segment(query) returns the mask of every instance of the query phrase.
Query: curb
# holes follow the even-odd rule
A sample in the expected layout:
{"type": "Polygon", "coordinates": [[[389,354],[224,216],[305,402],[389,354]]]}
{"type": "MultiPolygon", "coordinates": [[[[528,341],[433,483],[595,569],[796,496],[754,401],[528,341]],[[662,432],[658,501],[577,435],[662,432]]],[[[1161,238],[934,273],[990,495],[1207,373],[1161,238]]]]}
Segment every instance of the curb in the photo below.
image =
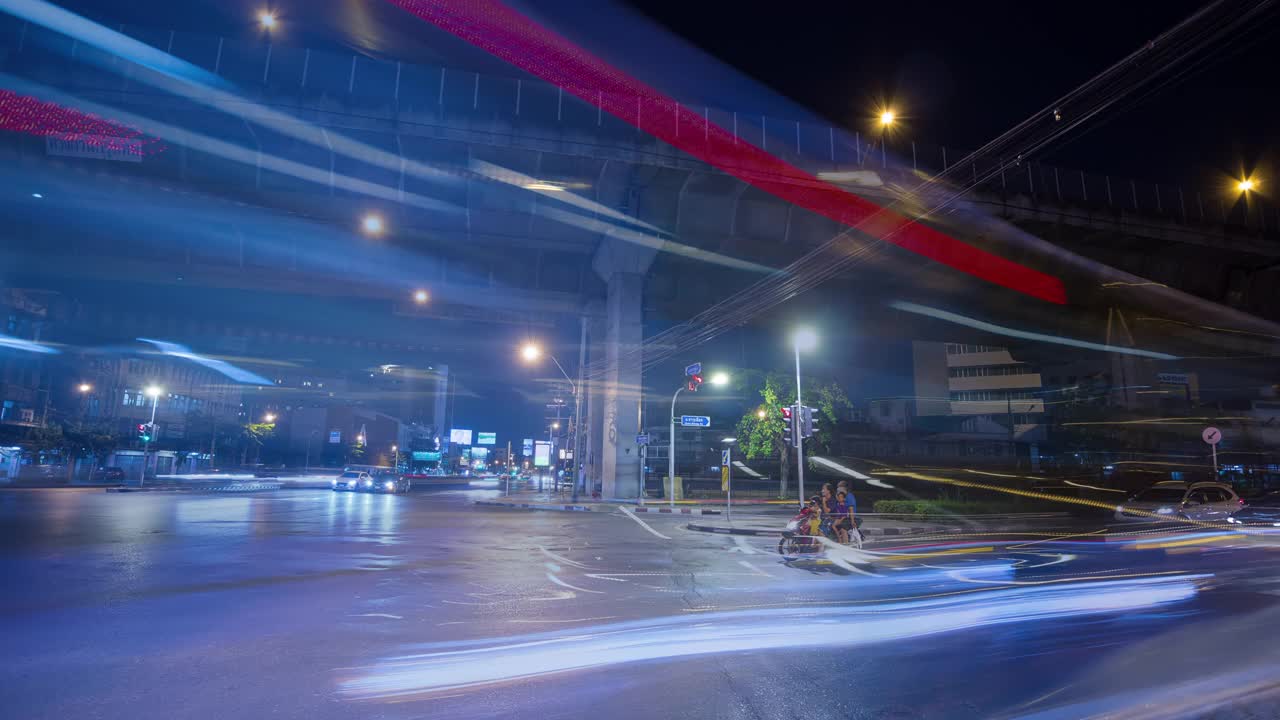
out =
{"type": "Polygon", "coordinates": [[[263,483],[259,482],[208,487],[190,486],[166,487],[121,487],[117,488],[111,487],[105,488],[106,492],[115,493],[143,493],[166,492],[248,492],[268,490],[277,490],[282,488],[282,483],[263,483]]]}
{"type": "Polygon", "coordinates": [[[586,512],[595,512],[594,508],[581,505],[558,505],[504,502],[477,500],[473,504],[478,505],[496,507],[502,507],[512,509],[521,509],[555,511],[586,512]]]}
{"type": "MultiPolygon", "coordinates": [[[[782,530],[746,528],[704,525],[689,523],[686,528],[693,531],[716,534],[742,535],[749,536],[781,536],[782,530]]],[[[860,530],[865,537],[879,536],[886,537],[907,536],[934,533],[939,531],[933,528],[919,528],[891,527],[871,528],[865,527],[860,530]]]]}
{"type": "MultiPolygon", "coordinates": [[[[529,503],[477,500],[472,504],[495,507],[503,507],[517,509],[581,512],[612,512],[613,506],[602,503],[587,505],[529,503]]],[[[699,516],[706,515],[720,515],[723,511],[698,508],[641,507],[627,506],[629,511],[637,513],[651,513],[682,514],[699,516]]]]}

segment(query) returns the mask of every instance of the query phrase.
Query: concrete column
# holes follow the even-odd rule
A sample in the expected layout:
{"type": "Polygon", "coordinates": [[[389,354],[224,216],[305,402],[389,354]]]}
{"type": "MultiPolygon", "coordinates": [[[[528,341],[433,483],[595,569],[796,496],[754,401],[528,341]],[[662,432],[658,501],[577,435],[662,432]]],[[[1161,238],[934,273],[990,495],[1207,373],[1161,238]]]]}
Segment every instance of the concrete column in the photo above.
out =
{"type": "Polygon", "coordinates": [[[608,285],[605,307],[605,353],[606,369],[603,378],[601,428],[602,441],[600,466],[603,497],[608,498],[633,498],[639,493],[640,463],[635,437],[639,430],[639,405],[642,395],[642,363],[639,351],[643,340],[642,303],[644,277],[655,255],[655,250],[605,235],[593,261],[593,268],[608,285]]]}
{"type": "MultiPolygon", "coordinates": [[[[604,399],[603,390],[605,385],[602,378],[593,379],[589,377],[585,382],[586,402],[584,406],[585,416],[583,427],[587,433],[585,448],[587,455],[585,471],[587,482],[585,486],[588,493],[592,492],[600,485],[602,476],[603,442],[603,415],[604,399]]],[[[602,362],[605,357],[605,311],[603,303],[596,301],[587,306],[588,324],[588,363],[594,365],[602,362]]]]}

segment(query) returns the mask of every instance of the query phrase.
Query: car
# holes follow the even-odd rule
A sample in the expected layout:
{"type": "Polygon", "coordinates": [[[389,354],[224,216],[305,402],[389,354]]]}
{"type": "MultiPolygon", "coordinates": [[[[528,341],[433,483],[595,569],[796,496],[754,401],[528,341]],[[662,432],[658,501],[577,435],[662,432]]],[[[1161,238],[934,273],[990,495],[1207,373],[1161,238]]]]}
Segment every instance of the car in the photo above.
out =
{"type": "Polygon", "coordinates": [[[373,479],[369,472],[357,470],[347,470],[331,481],[331,488],[335,491],[342,491],[353,492],[361,490],[370,490],[373,486],[373,479]]]}
{"type": "Polygon", "coordinates": [[[358,489],[366,492],[385,493],[392,494],[409,492],[412,484],[409,478],[399,474],[391,473],[381,473],[373,476],[371,483],[368,487],[362,486],[358,489]]]}
{"type": "Polygon", "coordinates": [[[1274,491],[1252,501],[1229,516],[1227,522],[1234,525],[1280,527],[1280,491],[1274,491]]]}
{"type": "Polygon", "coordinates": [[[101,467],[94,470],[91,475],[92,482],[123,482],[125,479],[125,473],[123,469],[119,467],[101,467]]]}
{"type": "Polygon", "coordinates": [[[1163,481],[1140,492],[1115,509],[1115,519],[1122,521],[1157,520],[1166,518],[1210,522],[1225,521],[1230,514],[1240,509],[1243,503],[1229,485],[1216,482],[1201,482],[1163,481]]]}

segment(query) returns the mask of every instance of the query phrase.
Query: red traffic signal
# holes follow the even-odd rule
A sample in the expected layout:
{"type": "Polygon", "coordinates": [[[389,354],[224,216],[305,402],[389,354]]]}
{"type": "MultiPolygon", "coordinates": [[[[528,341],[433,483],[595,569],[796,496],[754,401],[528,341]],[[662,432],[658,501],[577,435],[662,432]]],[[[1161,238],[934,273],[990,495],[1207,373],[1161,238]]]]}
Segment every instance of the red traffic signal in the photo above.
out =
{"type": "Polygon", "coordinates": [[[793,416],[792,407],[781,407],[780,410],[783,418],[787,420],[791,420],[793,416]]]}
{"type": "Polygon", "coordinates": [[[687,388],[691,391],[696,392],[698,388],[703,382],[703,377],[699,374],[692,374],[688,376],[687,388]]]}

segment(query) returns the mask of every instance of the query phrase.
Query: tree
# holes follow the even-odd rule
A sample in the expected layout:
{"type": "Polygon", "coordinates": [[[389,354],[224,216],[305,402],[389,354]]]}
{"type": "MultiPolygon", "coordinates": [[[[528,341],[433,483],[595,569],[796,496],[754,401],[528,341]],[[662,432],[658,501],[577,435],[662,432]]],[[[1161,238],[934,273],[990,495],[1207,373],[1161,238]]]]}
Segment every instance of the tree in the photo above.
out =
{"type": "MultiPolygon", "coordinates": [[[[780,457],[780,497],[786,497],[789,475],[789,460],[792,449],[783,439],[785,423],[779,408],[793,404],[795,396],[794,378],[782,373],[740,373],[740,381],[745,388],[757,388],[762,402],[742,417],[737,426],[738,445],[749,460],[774,455],[780,457]]],[[[833,382],[821,382],[811,379],[803,379],[803,404],[817,409],[815,435],[806,442],[806,446],[819,453],[828,452],[835,436],[834,431],[842,408],[852,407],[847,395],[839,385],[833,382]]]]}
{"type": "Polygon", "coordinates": [[[242,446],[241,465],[247,464],[248,451],[252,447],[255,451],[255,462],[265,440],[274,434],[276,427],[274,423],[248,423],[242,426],[241,437],[242,446]]]}

